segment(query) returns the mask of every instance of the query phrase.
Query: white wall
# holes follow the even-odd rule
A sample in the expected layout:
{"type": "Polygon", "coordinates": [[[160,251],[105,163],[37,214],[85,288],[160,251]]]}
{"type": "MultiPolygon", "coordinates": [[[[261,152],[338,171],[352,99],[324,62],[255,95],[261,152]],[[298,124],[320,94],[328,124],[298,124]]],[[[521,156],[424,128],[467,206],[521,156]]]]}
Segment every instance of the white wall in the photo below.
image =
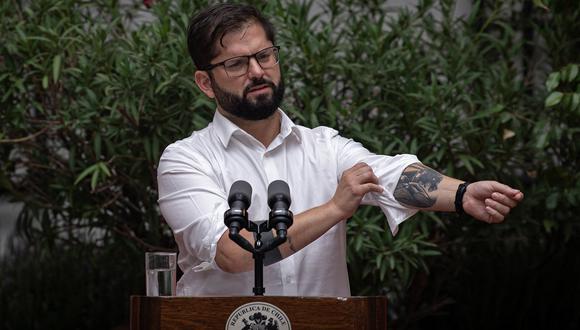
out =
{"type": "Polygon", "coordinates": [[[9,203],[9,201],[4,198],[0,198],[0,257],[7,253],[9,239],[13,234],[16,222],[16,219],[22,207],[22,203],[9,203]]]}

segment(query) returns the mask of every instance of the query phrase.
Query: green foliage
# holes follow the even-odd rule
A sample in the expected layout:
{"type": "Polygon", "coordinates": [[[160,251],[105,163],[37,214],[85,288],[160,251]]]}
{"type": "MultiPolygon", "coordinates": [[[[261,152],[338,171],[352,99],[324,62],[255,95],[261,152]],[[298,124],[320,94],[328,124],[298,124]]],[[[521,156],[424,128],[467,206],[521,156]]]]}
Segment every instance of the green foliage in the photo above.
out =
{"type": "MultiPolygon", "coordinates": [[[[546,113],[542,114],[539,119],[540,124],[536,129],[536,148],[545,150],[552,162],[545,162],[545,171],[552,175],[556,175],[564,179],[562,183],[556,187],[547,187],[545,206],[548,210],[573,209],[577,208],[580,203],[579,175],[578,152],[580,148],[580,65],[572,63],[549,75],[546,84],[548,95],[545,100],[546,113]]],[[[572,227],[577,227],[576,222],[563,219],[556,225],[555,221],[546,219],[544,225],[547,232],[551,232],[554,226],[562,226],[566,233],[566,237],[570,237],[573,231],[572,227]]],[[[575,215],[569,212],[565,218],[573,219],[575,215]]]]}
{"type": "Polygon", "coordinates": [[[187,26],[189,7],[171,8],[175,15],[165,15],[170,6],[157,5],[155,22],[136,28],[126,21],[128,14],[120,10],[115,2],[96,5],[72,1],[36,1],[3,20],[3,33],[8,41],[2,45],[2,81],[4,93],[2,103],[3,159],[11,159],[0,171],[5,189],[27,203],[21,218],[30,240],[45,239],[48,232],[52,233],[46,243],[67,242],[78,240],[71,228],[102,228],[106,230],[102,240],[106,243],[111,232],[140,239],[147,244],[164,246],[170,244],[167,228],[162,224],[155,206],[157,195],[155,186],[156,166],[162,148],[176,138],[185,136],[194,128],[204,127],[210,117],[209,102],[199,97],[191,77],[192,67],[185,56],[184,30],[187,26]],[[13,175],[16,166],[27,172],[20,177],[13,175]],[[42,226],[31,225],[43,217],[42,226]]]}
{"type": "MultiPolygon", "coordinates": [[[[493,286],[495,262],[507,273],[522,273],[520,259],[541,265],[527,270],[536,278],[549,256],[568,256],[567,246],[578,241],[580,228],[576,213],[580,199],[580,183],[578,163],[580,98],[579,35],[580,9],[566,1],[542,1],[474,2],[469,16],[456,17],[454,1],[420,1],[416,8],[392,9],[387,2],[324,1],[253,1],[274,20],[281,48],[281,63],[287,87],[284,108],[296,122],[307,126],[328,125],[381,154],[414,153],[428,165],[448,175],[468,180],[496,179],[524,190],[526,199],[505,224],[491,227],[451,215],[420,213],[400,226],[399,234],[393,238],[379,209],[364,207],[349,221],[348,257],[352,294],[387,294],[390,299],[391,326],[410,329],[444,311],[477,328],[487,316],[448,306],[475,306],[492,310],[488,305],[477,305],[481,301],[502,303],[494,298],[511,289],[509,274],[502,277],[506,284],[493,286]],[[470,294],[480,280],[488,290],[470,294]],[[534,53],[542,55],[546,62],[533,62],[534,53]]],[[[0,2],[0,89],[0,192],[25,203],[18,224],[20,244],[15,245],[14,254],[1,262],[0,317],[8,328],[105,328],[126,322],[128,295],[142,293],[142,258],[144,250],[175,249],[174,241],[156,206],[156,164],[164,146],[205,126],[211,120],[215,105],[200,93],[193,80],[193,68],[184,43],[189,14],[212,1],[156,1],[150,10],[138,2],[124,7],[116,1],[13,1],[0,2]],[[68,320],[58,319],[58,303],[66,301],[68,320]],[[23,293],[33,291],[38,301],[28,296],[15,306],[23,293]],[[61,287],[60,278],[67,276],[69,287],[61,287]],[[25,318],[35,309],[36,320],[25,318]],[[74,296],[70,288],[84,288],[74,296]]],[[[531,302],[513,314],[534,311],[531,302]]],[[[520,290],[533,289],[537,282],[529,281],[520,290]]],[[[514,312],[518,303],[498,307],[514,312]]],[[[542,272],[557,281],[558,272],[542,272]]]]}

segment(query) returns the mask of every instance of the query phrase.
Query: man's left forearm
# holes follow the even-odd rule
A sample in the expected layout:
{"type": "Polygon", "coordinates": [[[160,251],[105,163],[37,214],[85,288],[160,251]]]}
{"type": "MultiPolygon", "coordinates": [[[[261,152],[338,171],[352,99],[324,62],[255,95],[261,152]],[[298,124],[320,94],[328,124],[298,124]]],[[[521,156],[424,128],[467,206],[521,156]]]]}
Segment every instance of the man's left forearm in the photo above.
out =
{"type": "Polygon", "coordinates": [[[414,163],[406,168],[403,172],[395,189],[394,194],[395,199],[402,204],[409,207],[425,210],[451,212],[455,211],[454,201],[458,187],[463,181],[458,180],[444,175],[420,163],[414,163]]]}
{"type": "Polygon", "coordinates": [[[452,212],[458,211],[455,203],[457,194],[457,207],[461,214],[465,213],[478,220],[490,223],[501,223],[510,212],[524,197],[523,192],[496,181],[476,181],[458,193],[458,188],[463,181],[448,177],[420,163],[414,163],[404,170],[395,189],[394,194],[395,199],[408,207],[426,210],[452,212]]]}

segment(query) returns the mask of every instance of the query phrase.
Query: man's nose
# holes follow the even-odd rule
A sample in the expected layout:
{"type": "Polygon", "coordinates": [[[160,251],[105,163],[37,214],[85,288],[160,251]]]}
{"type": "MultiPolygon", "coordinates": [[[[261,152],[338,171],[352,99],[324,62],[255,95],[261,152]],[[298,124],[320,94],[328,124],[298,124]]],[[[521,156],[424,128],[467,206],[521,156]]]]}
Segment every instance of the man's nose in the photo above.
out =
{"type": "Polygon", "coordinates": [[[264,75],[264,71],[256,59],[252,57],[249,61],[248,66],[248,72],[249,78],[260,78],[264,75]]]}

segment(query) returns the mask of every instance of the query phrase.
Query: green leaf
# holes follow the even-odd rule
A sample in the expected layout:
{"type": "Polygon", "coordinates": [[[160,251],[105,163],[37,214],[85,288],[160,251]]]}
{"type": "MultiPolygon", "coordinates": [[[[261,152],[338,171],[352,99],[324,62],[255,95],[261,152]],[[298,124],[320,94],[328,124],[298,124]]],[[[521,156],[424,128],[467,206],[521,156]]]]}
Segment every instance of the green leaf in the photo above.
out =
{"type": "Polygon", "coordinates": [[[549,195],[546,200],[546,208],[550,210],[554,210],[557,207],[559,198],[559,193],[556,192],[549,195]]]}
{"type": "Polygon", "coordinates": [[[386,264],[383,263],[380,268],[380,280],[383,281],[385,277],[386,273],[388,269],[387,270],[386,264]]]}
{"type": "Polygon", "coordinates": [[[365,228],[367,231],[371,231],[384,232],[384,229],[376,224],[372,223],[365,223],[365,228]]]}
{"type": "Polygon", "coordinates": [[[546,145],[549,132],[547,130],[542,132],[537,136],[535,147],[538,149],[544,149],[546,145]]]}
{"type": "Polygon", "coordinates": [[[53,59],[52,65],[53,81],[55,83],[58,81],[60,73],[61,65],[61,60],[62,60],[60,55],[56,55],[53,59]]]}
{"type": "Polygon", "coordinates": [[[554,90],[559,86],[560,78],[560,73],[558,72],[552,72],[546,81],[546,87],[548,91],[548,92],[552,92],[554,90]]]}
{"type": "Polygon", "coordinates": [[[539,7],[547,11],[550,9],[544,4],[545,3],[541,0],[533,0],[533,2],[534,6],[539,7]]]}
{"type": "Polygon", "coordinates": [[[553,107],[560,103],[562,99],[563,95],[563,93],[559,92],[552,92],[546,99],[545,103],[545,107],[550,108],[548,107],[553,107]]]}
{"type": "Polygon", "coordinates": [[[107,177],[111,176],[111,173],[106,163],[104,162],[99,162],[98,164],[99,168],[107,177]]]}
{"type": "Polygon", "coordinates": [[[166,87],[170,85],[178,75],[178,73],[174,73],[174,74],[170,76],[167,80],[162,83],[155,89],[154,94],[159,94],[163,89],[163,92],[166,88],[166,87]]]}
{"type": "Polygon", "coordinates": [[[91,182],[91,190],[93,190],[94,191],[98,183],[99,175],[100,171],[96,170],[95,170],[92,175],[91,182]]]}
{"type": "Polygon", "coordinates": [[[471,175],[475,174],[474,167],[473,169],[472,163],[474,158],[470,156],[466,155],[459,155],[458,157],[462,162],[462,163],[471,175]]]}
{"type": "Polygon", "coordinates": [[[49,79],[47,75],[45,75],[42,80],[42,87],[45,89],[47,89],[49,84],[49,79]]]}
{"type": "Polygon", "coordinates": [[[441,255],[441,252],[434,250],[423,250],[419,252],[420,255],[425,256],[436,256],[441,255]]]}
{"type": "Polygon", "coordinates": [[[572,96],[572,102],[570,110],[580,110],[580,93],[573,93],[572,96]]]}
{"type": "Polygon", "coordinates": [[[574,81],[578,75],[579,71],[579,66],[574,64],[571,64],[568,69],[567,81],[570,82],[574,81]]]}
{"type": "Polygon", "coordinates": [[[26,90],[23,83],[23,79],[17,79],[14,84],[18,88],[19,92],[24,93],[26,92],[26,90]]]}
{"type": "Polygon", "coordinates": [[[77,178],[74,183],[74,185],[76,185],[87,176],[95,171],[97,171],[98,164],[95,164],[85,169],[77,178]]]}
{"type": "Polygon", "coordinates": [[[361,235],[359,235],[354,238],[355,242],[354,247],[355,247],[355,251],[360,251],[363,243],[363,239],[361,235]]]}
{"type": "Polygon", "coordinates": [[[505,106],[500,104],[496,104],[490,108],[483,111],[479,112],[475,115],[468,118],[467,117],[467,121],[472,121],[477,119],[484,118],[488,117],[494,114],[502,111],[505,107],[505,106]]]}

